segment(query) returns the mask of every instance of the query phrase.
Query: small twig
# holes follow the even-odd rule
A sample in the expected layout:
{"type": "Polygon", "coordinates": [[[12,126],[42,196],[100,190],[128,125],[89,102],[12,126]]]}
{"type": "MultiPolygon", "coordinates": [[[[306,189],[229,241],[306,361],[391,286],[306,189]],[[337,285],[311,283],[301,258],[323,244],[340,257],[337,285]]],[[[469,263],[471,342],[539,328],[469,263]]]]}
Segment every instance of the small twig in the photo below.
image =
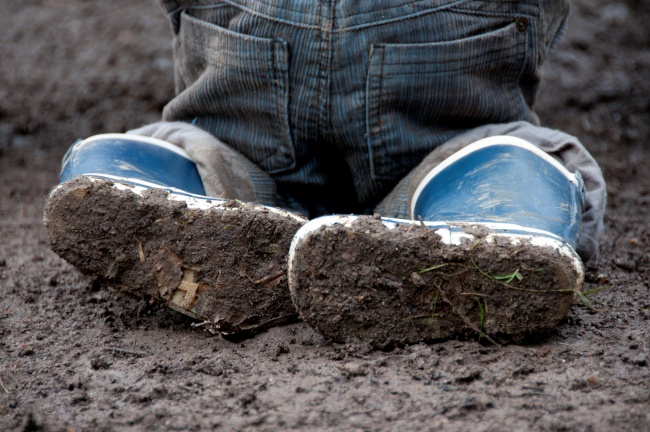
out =
{"type": "Polygon", "coordinates": [[[439,316],[438,314],[433,313],[431,314],[425,314],[417,315],[406,317],[401,320],[406,321],[410,321],[420,319],[424,319],[426,318],[431,319],[435,318],[439,316]]]}
{"type": "Polygon", "coordinates": [[[473,296],[489,298],[490,296],[491,295],[478,293],[472,292],[461,292],[463,293],[458,293],[459,296],[473,296]]]}
{"type": "Polygon", "coordinates": [[[206,325],[211,325],[212,323],[208,321],[203,321],[205,322],[195,323],[190,323],[191,327],[195,328],[202,327],[206,325]]]}
{"type": "Polygon", "coordinates": [[[5,393],[9,394],[9,392],[4,385],[0,376],[0,387],[2,387],[2,388],[5,392],[5,393]]]}
{"type": "Polygon", "coordinates": [[[145,262],[145,257],[143,247],[141,242],[135,235],[134,238],[135,240],[138,244],[138,251],[140,262],[143,263],[145,262]]]}
{"type": "Polygon", "coordinates": [[[454,304],[448,299],[443,290],[440,290],[440,294],[443,301],[444,301],[451,306],[453,311],[462,319],[465,324],[480,335],[484,336],[486,339],[495,345],[501,345],[492,338],[486,334],[473,323],[469,319],[465,314],[458,310],[454,304]]]}
{"type": "Polygon", "coordinates": [[[264,284],[275,280],[279,278],[284,275],[284,271],[281,271],[274,275],[270,275],[253,282],[255,285],[264,284]]]}
{"type": "Polygon", "coordinates": [[[422,216],[418,215],[418,220],[422,228],[425,229],[427,228],[423,220],[422,216]]]}

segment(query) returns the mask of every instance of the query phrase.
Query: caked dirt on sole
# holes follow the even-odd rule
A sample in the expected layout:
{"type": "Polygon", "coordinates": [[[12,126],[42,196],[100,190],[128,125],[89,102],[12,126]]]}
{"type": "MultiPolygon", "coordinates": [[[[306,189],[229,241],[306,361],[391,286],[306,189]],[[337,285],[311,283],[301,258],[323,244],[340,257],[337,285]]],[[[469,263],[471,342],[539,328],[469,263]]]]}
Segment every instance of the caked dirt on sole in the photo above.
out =
{"type": "Polygon", "coordinates": [[[492,237],[488,231],[464,227],[469,236],[457,245],[446,244],[435,231],[418,225],[402,225],[389,229],[378,218],[361,217],[350,225],[335,224],[315,229],[297,246],[291,259],[292,295],[295,304],[304,320],[326,336],[338,342],[348,342],[359,339],[381,347],[441,339],[472,334],[492,340],[506,336],[520,338],[552,329],[566,316],[582,283],[582,270],[571,257],[550,246],[536,246],[526,236],[513,241],[506,237],[492,237]]]}
{"type": "Polygon", "coordinates": [[[225,333],[249,332],[259,328],[291,320],[297,316],[288,293],[286,255],[293,235],[304,221],[300,216],[239,202],[215,200],[212,206],[202,203],[203,208],[188,204],[185,200],[171,200],[165,190],[151,189],[136,193],[135,189],[125,186],[117,187],[111,180],[79,177],[52,191],[45,208],[46,228],[54,251],[87,275],[95,276],[101,285],[111,285],[131,294],[163,303],[186,314],[205,321],[207,326],[225,333]]]}

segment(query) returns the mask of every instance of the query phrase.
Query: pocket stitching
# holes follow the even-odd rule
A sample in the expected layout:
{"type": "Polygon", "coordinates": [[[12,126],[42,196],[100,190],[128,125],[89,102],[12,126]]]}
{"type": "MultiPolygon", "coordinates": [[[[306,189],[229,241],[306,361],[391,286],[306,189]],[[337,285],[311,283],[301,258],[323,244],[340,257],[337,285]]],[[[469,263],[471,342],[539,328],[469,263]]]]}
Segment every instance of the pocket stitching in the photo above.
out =
{"type": "MultiPolygon", "coordinates": [[[[281,50],[286,50],[286,42],[272,39],[240,34],[213,23],[207,22],[192,16],[184,12],[181,16],[185,29],[181,28],[179,34],[189,35],[194,40],[205,32],[212,38],[222,38],[227,47],[233,44],[239,44],[243,43],[263,46],[266,54],[257,56],[254,60],[264,64],[266,78],[273,100],[273,111],[266,111],[272,113],[276,126],[282,131],[278,133],[269,133],[269,137],[278,144],[264,148],[264,157],[256,160],[251,157],[254,152],[246,151],[249,147],[245,144],[241,146],[228,145],[251,159],[258,166],[269,165],[265,171],[269,173],[277,173],[296,167],[295,147],[290,133],[288,105],[289,101],[288,64],[283,51],[282,58],[277,58],[278,44],[281,44],[281,50]],[[268,164],[275,158],[280,158],[279,162],[268,164]]],[[[214,46],[185,43],[183,49],[197,56],[201,63],[203,70],[217,65],[213,60],[214,46]]],[[[225,49],[227,56],[233,55],[233,49],[225,49]]],[[[241,55],[247,62],[252,58],[241,55]]]]}
{"type": "MultiPolygon", "coordinates": [[[[291,131],[289,125],[289,109],[288,80],[288,68],[286,54],[287,45],[285,41],[279,40],[274,40],[271,46],[272,48],[271,52],[272,60],[270,71],[271,86],[274,90],[276,102],[275,106],[276,110],[276,116],[284,132],[279,136],[283,146],[288,150],[290,163],[286,166],[281,167],[269,172],[281,171],[295,168],[296,164],[295,149],[291,135],[291,131]],[[278,49],[282,52],[282,59],[278,59],[278,49]],[[280,62],[287,67],[280,67],[280,62]],[[277,74],[277,85],[275,79],[277,74]]],[[[279,146],[273,154],[263,160],[267,160],[280,152],[281,148],[279,146]]]]}
{"type": "Polygon", "coordinates": [[[373,138],[381,133],[381,129],[379,124],[381,116],[381,100],[384,57],[385,50],[383,46],[377,46],[371,45],[369,57],[369,66],[368,79],[366,93],[366,118],[367,140],[367,148],[369,160],[370,174],[372,178],[377,177],[375,163],[374,147],[372,144],[373,138]],[[377,73],[371,74],[372,66],[373,61],[377,62],[377,73]],[[372,81],[375,84],[371,86],[371,75],[374,79],[372,81]],[[378,57],[378,60],[373,59],[378,57]]]}
{"type": "MultiPolygon", "coordinates": [[[[494,35],[503,34],[513,30],[514,22],[504,27],[476,36],[440,42],[408,44],[380,44],[371,46],[374,55],[378,50],[382,53],[382,57],[378,65],[370,57],[368,69],[368,81],[370,82],[371,76],[380,83],[377,90],[373,88],[374,92],[371,96],[369,82],[367,86],[366,105],[366,119],[367,147],[371,177],[375,179],[392,179],[396,175],[391,173],[394,169],[382,169],[377,166],[378,156],[389,159],[393,168],[401,167],[409,169],[385,150],[391,147],[386,144],[382,136],[384,132],[380,125],[382,113],[381,108],[381,102],[384,98],[383,93],[383,78],[393,76],[416,75],[426,75],[426,72],[400,73],[384,73],[385,53],[386,47],[405,48],[412,47],[433,48],[465,42],[476,42],[479,38],[490,34],[494,35]],[[377,127],[376,131],[371,125],[377,127]]],[[[525,53],[527,48],[526,42],[517,41],[511,49],[517,50],[508,56],[515,59],[516,67],[509,71],[507,82],[513,82],[518,83],[525,69],[526,58],[525,53]]],[[[515,92],[520,105],[526,106],[525,99],[519,86],[515,85],[515,92]]],[[[469,64],[467,67],[453,69],[443,68],[444,72],[460,71],[474,68],[469,64]]],[[[457,62],[460,57],[456,57],[452,62],[457,62]]],[[[425,64],[429,62],[413,63],[416,64],[425,64]]],[[[439,64],[446,65],[447,61],[439,64]]],[[[461,52],[460,47],[456,51],[461,52]]]]}

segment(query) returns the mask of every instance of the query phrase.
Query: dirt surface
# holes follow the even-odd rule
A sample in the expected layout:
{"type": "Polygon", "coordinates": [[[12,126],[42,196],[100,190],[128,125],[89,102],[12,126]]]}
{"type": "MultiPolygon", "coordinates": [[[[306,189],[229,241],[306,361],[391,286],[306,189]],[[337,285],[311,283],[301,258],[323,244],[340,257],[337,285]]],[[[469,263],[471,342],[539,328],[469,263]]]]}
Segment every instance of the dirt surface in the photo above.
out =
{"type": "Polygon", "coordinates": [[[650,137],[650,7],[646,1],[575,0],[570,28],[545,69],[543,93],[537,108],[543,123],[579,136],[602,166],[608,185],[608,210],[600,258],[588,266],[585,289],[603,289],[591,295],[595,311],[576,301],[566,319],[546,337],[522,344],[496,346],[472,339],[413,345],[386,351],[329,343],[302,322],[275,328],[237,344],[192,327],[193,320],[172,310],[97,287],[49,249],[42,221],[44,197],[57,181],[59,162],[67,147],[77,138],[105,132],[119,132],[158,120],[164,104],[173,96],[169,28],[154,2],[59,0],[4,1],[0,25],[0,295],[0,430],[307,430],[650,431],[650,355],[649,228],[650,178],[647,147],[650,137]]]}

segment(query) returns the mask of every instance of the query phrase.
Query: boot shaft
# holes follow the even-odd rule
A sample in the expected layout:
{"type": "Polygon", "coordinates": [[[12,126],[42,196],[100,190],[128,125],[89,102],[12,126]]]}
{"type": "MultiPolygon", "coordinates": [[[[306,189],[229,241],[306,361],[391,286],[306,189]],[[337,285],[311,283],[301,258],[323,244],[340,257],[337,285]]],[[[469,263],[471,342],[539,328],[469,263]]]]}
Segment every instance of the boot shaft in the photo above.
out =
{"type": "Polygon", "coordinates": [[[198,195],[205,195],[204,187],[195,164],[182,149],[164,141],[153,138],[124,134],[102,134],[74,143],[63,158],[60,179],[62,183],[80,174],[126,181],[144,186],[163,187],[170,187],[198,195]]]}
{"type": "Polygon", "coordinates": [[[413,219],[421,218],[425,221],[463,222],[493,224],[512,224],[520,227],[545,231],[557,235],[575,249],[580,228],[583,203],[583,183],[579,173],[572,174],[556,160],[533,145],[521,139],[508,136],[496,136],[477,141],[451,156],[431,171],[418,187],[412,199],[411,214],[413,219]]]}

